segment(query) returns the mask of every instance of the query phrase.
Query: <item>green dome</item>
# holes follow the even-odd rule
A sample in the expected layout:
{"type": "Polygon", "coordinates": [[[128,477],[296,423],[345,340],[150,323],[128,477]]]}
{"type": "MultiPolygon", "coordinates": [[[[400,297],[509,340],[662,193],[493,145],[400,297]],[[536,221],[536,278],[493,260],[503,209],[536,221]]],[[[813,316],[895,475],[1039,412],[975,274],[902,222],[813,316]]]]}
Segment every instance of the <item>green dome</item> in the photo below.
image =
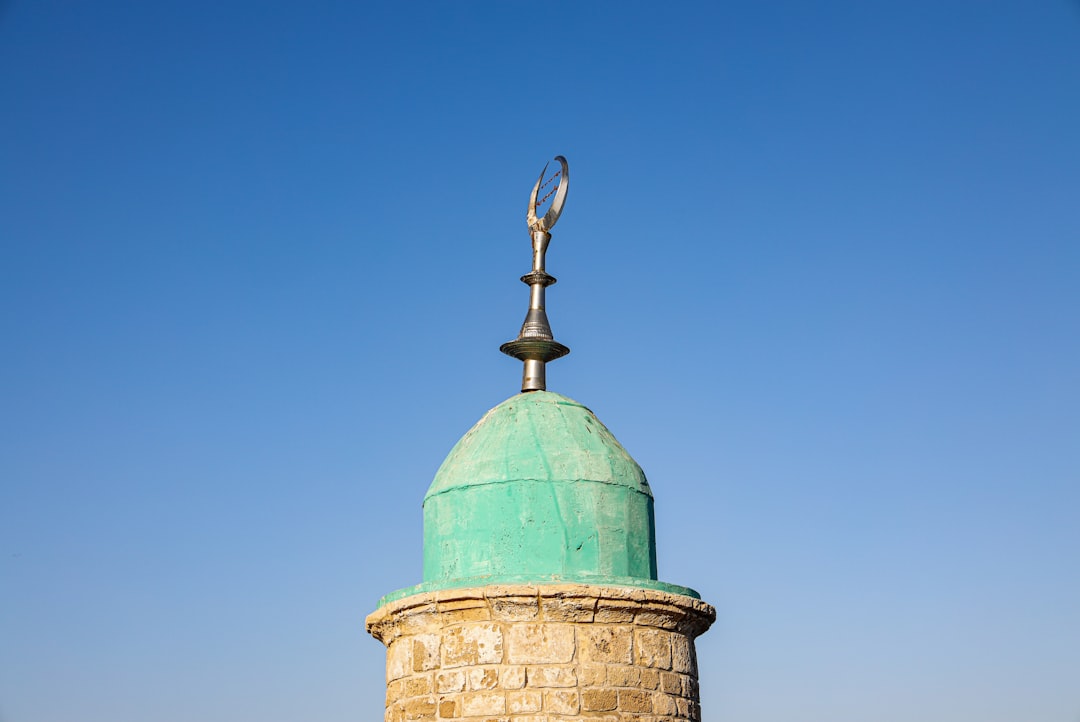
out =
{"type": "Polygon", "coordinates": [[[439,469],[424,499],[424,583],[445,586],[474,583],[569,581],[591,583],[625,583],[629,580],[656,580],[656,557],[652,494],[642,469],[589,409],[557,393],[538,391],[514,396],[492,409],[455,445],[439,469]]]}

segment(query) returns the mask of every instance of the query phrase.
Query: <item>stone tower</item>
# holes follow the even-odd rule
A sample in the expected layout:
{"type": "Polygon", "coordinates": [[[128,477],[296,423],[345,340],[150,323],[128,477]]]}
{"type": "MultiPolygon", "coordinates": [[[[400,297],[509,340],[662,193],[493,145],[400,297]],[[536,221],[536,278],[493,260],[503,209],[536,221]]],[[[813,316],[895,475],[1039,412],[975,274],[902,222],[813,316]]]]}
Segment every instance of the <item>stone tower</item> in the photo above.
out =
{"type": "MultiPolygon", "coordinates": [[[[526,328],[543,314],[538,343],[525,332],[503,350],[525,361],[524,387],[535,387],[492,408],[451,450],[424,497],[424,582],[385,596],[367,620],[367,630],[387,646],[386,721],[531,722],[602,720],[606,722],[700,720],[695,638],[710,627],[716,612],[691,589],[658,581],[652,494],[642,469],[589,409],[565,396],[546,391],[543,363],[557,357],[544,350],[543,337],[568,353],[552,339],[541,295],[537,305],[535,287],[555,283],[542,269],[552,211],[547,212],[542,251],[538,255],[534,225],[534,271],[521,279],[534,288],[526,328]]],[[[566,165],[562,158],[562,187],[555,219],[565,197],[566,165]]]]}

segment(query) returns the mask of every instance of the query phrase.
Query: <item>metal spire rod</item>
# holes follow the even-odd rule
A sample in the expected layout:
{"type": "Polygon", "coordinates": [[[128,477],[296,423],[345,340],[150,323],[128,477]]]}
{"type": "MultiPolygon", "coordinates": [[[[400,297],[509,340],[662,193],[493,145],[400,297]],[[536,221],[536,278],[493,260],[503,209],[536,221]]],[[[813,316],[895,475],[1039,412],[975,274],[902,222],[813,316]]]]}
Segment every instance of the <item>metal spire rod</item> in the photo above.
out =
{"type": "Polygon", "coordinates": [[[566,355],[570,349],[554,340],[545,307],[545,288],[556,283],[556,279],[545,271],[545,256],[551,237],[550,231],[561,215],[568,189],[568,165],[563,155],[554,158],[562,166],[548,181],[544,181],[547,165],[541,173],[532,191],[528,206],[527,221],[532,241],[533,255],[532,272],[521,277],[521,281],[530,287],[529,309],[517,339],[501,345],[500,351],[524,362],[522,392],[546,390],[546,363],[566,355]],[[537,206],[543,203],[553,192],[555,196],[551,205],[542,218],[536,218],[537,206]],[[538,201],[539,192],[557,178],[557,185],[538,201]]]}

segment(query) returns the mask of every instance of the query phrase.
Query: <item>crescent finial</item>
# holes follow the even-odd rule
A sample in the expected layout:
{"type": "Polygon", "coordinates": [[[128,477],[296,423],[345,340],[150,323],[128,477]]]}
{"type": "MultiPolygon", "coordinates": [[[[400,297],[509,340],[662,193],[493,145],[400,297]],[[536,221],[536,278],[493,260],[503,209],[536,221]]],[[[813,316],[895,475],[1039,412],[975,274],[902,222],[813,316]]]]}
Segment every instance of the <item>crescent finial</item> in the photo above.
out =
{"type": "Polygon", "coordinates": [[[545,175],[549,165],[545,165],[530,195],[527,218],[533,249],[533,266],[531,272],[521,277],[521,281],[530,286],[530,301],[525,320],[517,338],[500,346],[502,352],[524,362],[521,392],[546,391],[546,364],[569,353],[570,349],[554,339],[546,311],[546,288],[556,282],[555,278],[547,273],[545,267],[545,256],[551,237],[549,232],[558,219],[564,206],[568,188],[568,165],[564,156],[555,156],[561,167],[545,182],[545,175]],[[554,198],[549,208],[542,218],[537,218],[535,210],[554,194],[554,198]],[[554,181],[556,185],[542,198],[537,199],[542,190],[554,181]]]}
{"type": "Polygon", "coordinates": [[[551,205],[543,217],[538,219],[536,215],[536,209],[547,197],[537,200],[544,182],[544,176],[550,164],[546,164],[533,188],[529,201],[527,216],[527,221],[530,231],[538,231],[549,232],[557,221],[563,210],[568,190],[569,181],[567,160],[559,154],[554,160],[560,163],[561,168],[555,174],[559,179],[554,190],[555,196],[551,205]]]}

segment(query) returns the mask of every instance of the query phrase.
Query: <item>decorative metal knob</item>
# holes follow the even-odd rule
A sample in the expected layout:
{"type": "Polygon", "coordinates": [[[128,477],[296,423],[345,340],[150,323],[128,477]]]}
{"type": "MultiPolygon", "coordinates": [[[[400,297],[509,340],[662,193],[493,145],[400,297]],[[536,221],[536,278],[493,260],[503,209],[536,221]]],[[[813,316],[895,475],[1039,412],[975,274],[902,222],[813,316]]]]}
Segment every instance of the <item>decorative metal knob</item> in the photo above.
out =
{"type": "Polygon", "coordinates": [[[528,312],[517,339],[501,345],[500,351],[524,362],[522,392],[546,390],[546,363],[568,354],[570,349],[554,340],[545,307],[545,289],[557,281],[545,271],[545,256],[551,237],[550,231],[562,213],[568,189],[568,165],[564,156],[555,156],[561,168],[545,181],[548,164],[542,171],[530,195],[527,216],[527,221],[532,241],[533,255],[532,271],[521,277],[521,281],[530,286],[530,300],[528,312]],[[544,216],[537,218],[537,208],[554,194],[554,198],[544,216]],[[538,195],[554,182],[554,186],[540,199],[538,195]]]}

